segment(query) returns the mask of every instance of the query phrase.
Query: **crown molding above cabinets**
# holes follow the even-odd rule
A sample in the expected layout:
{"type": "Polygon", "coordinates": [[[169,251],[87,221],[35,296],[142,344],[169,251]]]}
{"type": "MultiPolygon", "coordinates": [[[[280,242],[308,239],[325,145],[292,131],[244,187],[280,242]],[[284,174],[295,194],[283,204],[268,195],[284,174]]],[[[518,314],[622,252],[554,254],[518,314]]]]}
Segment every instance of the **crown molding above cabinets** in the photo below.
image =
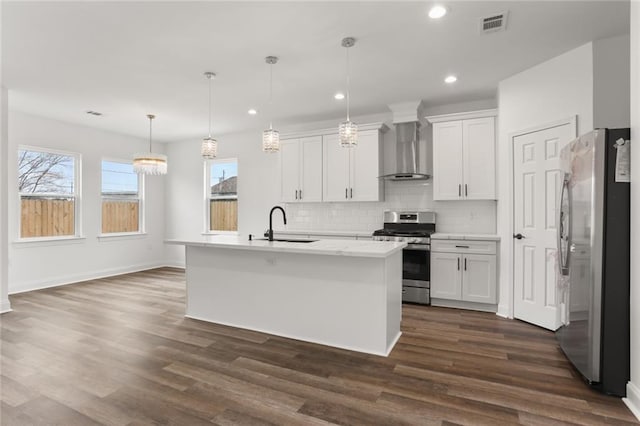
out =
{"type": "Polygon", "coordinates": [[[499,114],[497,109],[486,109],[484,110],[480,110],[468,112],[453,113],[449,114],[445,114],[430,116],[426,116],[425,118],[431,124],[435,123],[452,121],[473,119],[478,118],[495,117],[499,114]]]}

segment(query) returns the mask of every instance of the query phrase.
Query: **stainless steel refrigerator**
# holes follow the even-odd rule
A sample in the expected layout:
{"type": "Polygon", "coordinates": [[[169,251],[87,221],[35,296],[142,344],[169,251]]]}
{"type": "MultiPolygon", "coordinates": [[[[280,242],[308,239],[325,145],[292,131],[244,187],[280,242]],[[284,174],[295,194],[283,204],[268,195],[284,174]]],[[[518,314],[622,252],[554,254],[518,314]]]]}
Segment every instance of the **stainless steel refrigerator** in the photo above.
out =
{"type": "Polygon", "coordinates": [[[560,217],[558,229],[559,283],[566,310],[565,324],[556,333],[562,350],[588,383],[605,393],[624,396],[629,378],[629,345],[630,225],[630,187],[629,178],[630,129],[599,129],[579,137],[564,148],[561,154],[565,170],[560,200],[560,217]]]}

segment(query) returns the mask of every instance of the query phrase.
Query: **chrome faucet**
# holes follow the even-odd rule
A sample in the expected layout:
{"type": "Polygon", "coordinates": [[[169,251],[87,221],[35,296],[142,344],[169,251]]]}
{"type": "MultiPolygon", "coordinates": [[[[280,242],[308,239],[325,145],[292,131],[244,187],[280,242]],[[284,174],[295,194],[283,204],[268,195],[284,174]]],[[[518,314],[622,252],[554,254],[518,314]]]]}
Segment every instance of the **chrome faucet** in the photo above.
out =
{"type": "Polygon", "coordinates": [[[267,237],[269,241],[273,241],[273,232],[272,219],[273,213],[275,210],[279,210],[282,212],[284,224],[287,225],[286,214],[283,208],[279,206],[276,206],[271,209],[269,216],[269,228],[265,233],[265,237],[267,237]]]}

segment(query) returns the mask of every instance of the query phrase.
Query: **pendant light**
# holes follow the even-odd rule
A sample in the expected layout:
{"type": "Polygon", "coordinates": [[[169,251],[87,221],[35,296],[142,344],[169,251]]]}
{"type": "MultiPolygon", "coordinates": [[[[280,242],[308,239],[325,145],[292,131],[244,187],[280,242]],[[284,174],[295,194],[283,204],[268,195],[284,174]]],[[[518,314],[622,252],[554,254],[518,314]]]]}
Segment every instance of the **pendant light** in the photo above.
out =
{"type": "Polygon", "coordinates": [[[204,159],[214,159],[217,155],[217,139],[212,138],[211,134],[212,114],[212,95],[211,97],[212,89],[212,81],[216,76],[216,74],[212,72],[205,72],[204,75],[209,81],[209,121],[208,136],[203,139],[201,147],[201,154],[204,159]]]}
{"type": "Polygon", "coordinates": [[[157,154],[152,152],[152,121],[155,117],[155,115],[150,114],[146,116],[149,120],[150,131],[149,132],[149,152],[136,154],[134,155],[133,164],[133,168],[136,173],[140,174],[163,175],[167,173],[167,156],[162,154],[157,154]]]}
{"type": "Polygon", "coordinates": [[[347,148],[351,148],[357,146],[358,138],[358,130],[357,125],[350,120],[350,81],[349,58],[349,50],[355,43],[355,38],[351,37],[347,37],[342,40],[341,44],[346,50],[347,80],[346,78],[347,91],[346,89],[347,112],[346,121],[341,122],[339,126],[339,138],[341,146],[347,148]]]}
{"type": "Polygon", "coordinates": [[[274,56],[267,56],[264,61],[270,65],[270,83],[269,100],[270,122],[269,129],[263,131],[262,144],[263,151],[266,153],[275,153],[279,152],[280,144],[279,132],[273,128],[272,123],[273,116],[272,99],[272,89],[273,65],[277,63],[278,58],[274,56]]]}

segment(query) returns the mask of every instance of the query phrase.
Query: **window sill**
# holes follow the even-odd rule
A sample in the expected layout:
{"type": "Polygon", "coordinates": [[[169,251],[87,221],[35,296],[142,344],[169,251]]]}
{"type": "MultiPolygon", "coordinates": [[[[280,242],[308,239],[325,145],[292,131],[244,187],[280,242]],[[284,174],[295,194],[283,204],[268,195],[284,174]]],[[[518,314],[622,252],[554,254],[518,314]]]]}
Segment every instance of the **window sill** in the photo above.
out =
{"type": "Polygon", "coordinates": [[[109,241],[124,240],[135,239],[146,238],[147,234],[146,232],[136,232],[132,233],[121,233],[101,234],[97,236],[98,240],[103,241],[109,241]]]}
{"type": "Polygon", "coordinates": [[[240,234],[236,231],[206,231],[208,232],[204,232],[200,235],[206,236],[223,235],[238,235],[240,234]]]}
{"type": "Polygon", "coordinates": [[[44,246],[66,245],[69,244],[78,244],[83,243],[86,237],[82,236],[70,236],[68,237],[46,237],[24,238],[19,239],[13,241],[13,245],[17,248],[35,247],[44,246]]]}

